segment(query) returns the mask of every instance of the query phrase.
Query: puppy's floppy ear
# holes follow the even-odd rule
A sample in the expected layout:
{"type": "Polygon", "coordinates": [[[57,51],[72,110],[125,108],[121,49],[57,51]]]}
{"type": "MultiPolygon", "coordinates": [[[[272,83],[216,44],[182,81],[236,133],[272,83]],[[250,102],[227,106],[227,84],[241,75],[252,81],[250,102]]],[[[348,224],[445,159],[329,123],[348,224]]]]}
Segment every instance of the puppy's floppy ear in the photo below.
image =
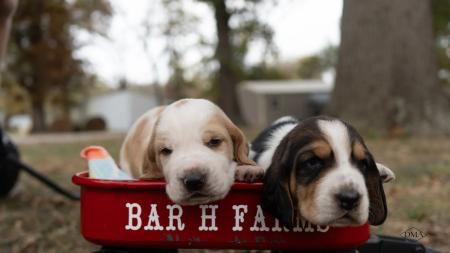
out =
{"type": "Polygon", "coordinates": [[[219,110],[219,115],[223,120],[226,128],[231,137],[233,144],[233,157],[236,162],[240,165],[255,165],[257,164],[248,157],[249,151],[248,143],[246,138],[242,131],[227,117],[223,111],[219,110]]]}
{"type": "Polygon", "coordinates": [[[144,152],[143,162],[140,179],[154,179],[163,178],[163,174],[161,165],[159,161],[158,155],[158,151],[155,146],[156,133],[156,129],[158,124],[160,115],[164,109],[164,106],[156,112],[155,117],[156,117],[152,123],[150,140],[144,152]]]}
{"type": "Polygon", "coordinates": [[[288,138],[285,137],[276,149],[271,165],[268,169],[264,177],[264,181],[262,195],[262,208],[280,221],[282,225],[290,229],[294,226],[295,212],[293,200],[289,188],[289,181],[290,171],[293,167],[288,164],[287,146],[289,145],[288,138]]]}
{"type": "Polygon", "coordinates": [[[376,163],[378,170],[384,184],[385,183],[390,182],[390,181],[395,180],[396,177],[393,171],[386,166],[380,163],[376,163]]]}
{"type": "Polygon", "coordinates": [[[154,179],[163,178],[163,175],[162,168],[158,160],[158,152],[155,148],[154,141],[153,137],[152,140],[148,146],[147,151],[145,152],[142,171],[142,176],[141,174],[140,179],[154,179]]]}
{"type": "Polygon", "coordinates": [[[369,169],[366,183],[368,191],[369,197],[369,223],[372,225],[381,225],[385,220],[387,216],[387,207],[383,185],[382,177],[380,176],[379,169],[373,159],[370,159],[371,161],[369,165],[369,169]]]}

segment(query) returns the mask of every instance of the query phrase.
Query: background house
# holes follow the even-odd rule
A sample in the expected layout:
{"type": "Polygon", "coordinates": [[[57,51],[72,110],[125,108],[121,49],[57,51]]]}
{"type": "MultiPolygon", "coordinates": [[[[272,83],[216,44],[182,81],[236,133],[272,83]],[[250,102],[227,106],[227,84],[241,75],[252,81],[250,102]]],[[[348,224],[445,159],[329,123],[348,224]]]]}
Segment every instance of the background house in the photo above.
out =
{"type": "Polygon", "coordinates": [[[248,125],[256,127],[263,127],[281,116],[290,115],[298,117],[306,117],[320,114],[329,97],[330,93],[333,88],[332,84],[323,82],[322,80],[276,80],[274,81],[247,81],[242,83],[239,87],[239,98],[240,106],[244,120],[248,125]]]}
{"type": "Polygon", "coordinates": [[[80,117],[86,121],[93,118],[99,118],[103,119],[106,125],[106,129],[110,130],[123,132],[128,130],[135,120],[145,112],[151,108],[157,105],[156,100],[152,93],[150,92],[139,89],[123,89],[108,92],[90,97],[88,101],[83,105],[82,116],[80,117]]]}

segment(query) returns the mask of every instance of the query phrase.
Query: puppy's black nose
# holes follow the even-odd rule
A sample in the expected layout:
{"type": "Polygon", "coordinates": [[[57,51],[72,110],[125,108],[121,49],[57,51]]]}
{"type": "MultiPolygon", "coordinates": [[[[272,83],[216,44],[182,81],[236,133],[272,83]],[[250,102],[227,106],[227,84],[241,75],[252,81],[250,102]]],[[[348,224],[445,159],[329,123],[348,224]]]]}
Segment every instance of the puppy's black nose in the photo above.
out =
{"type": "Polygon", "coordinates": [[[206,178],[205,174],[198,172],[192,172],[190,173],[184,177],[183,182],[187,190],[191,192],[200,190],[204,185],[206,180],[206,178]]]}
{"type": "Polygon", "coordinates": [[[347,191],[343,191],[337,194],[336,197],[340,207],[341,208],[345,210],[349,211],[355,208],[359,203],[360,197],[361,197],[359,193],[355,191],[351,190],[345,190],[347,191]]]}

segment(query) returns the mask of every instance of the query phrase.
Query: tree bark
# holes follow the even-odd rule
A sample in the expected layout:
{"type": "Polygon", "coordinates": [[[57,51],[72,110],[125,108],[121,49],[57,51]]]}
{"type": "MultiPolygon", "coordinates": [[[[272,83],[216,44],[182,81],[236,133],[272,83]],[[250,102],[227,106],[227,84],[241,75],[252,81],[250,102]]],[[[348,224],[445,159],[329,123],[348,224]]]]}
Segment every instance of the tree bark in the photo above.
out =
{"type": "Polygon", "coordinates": [[[230,118],[236,121],[241,121],[241,116],[237,99],[236,89],[239,82],[239,72],[236,66],[236,60],[235,62],[234,52],[231,40],[231,30],[229,24],[230,14],[226,6],[225,0],[212,0],[215,16],[218,41],[216,51],[216,58],[218,59],[220,67],[217,76],[218,104],[230,118]]]}
{"type": "Polygon", "coordinates": [[[32,132],[45,132],[47,129],[46,123],[46,119],[44,107],[44,99],[32,98],[32,119],[33,125],[32,132]]]}
{"type": "MultiPolygon", "coordinates": [[[[68,87],[64,85],[64,86],[61,87],[61,101],[62,111],[63,115],[61,115],[61,119],[62,119],[68,124],[66,125],[72,126],[72,119],[71,114],[72,102],[70,96],[70,89],[68,89],[68,87]]],[[[45,120],[45,116],[44,114],[44,118],[45,120]]]]}
{"type": "Polygon", "coordinates": [[[17,6],[17,0],[0,0],[0,65],[3,61],[4,55],[6,50],[6,46],[8,41],[12,18],[17,6]]]}
{"type": "Polygon", "coordinates": [[[336,85],[328,109],[329,113],[344,118],[362,129],[371,130],[377,129],[384,133],[400,130],[412,134],[431,134],[449,132],[450,128],[448,96],[445,94],[443,86],[438,82],[436,58],[434,54],[434,36],[432,30],[432,21],[431,2],[419,0],[379,0],[375,1],[367,0],[344,0],[341,33],[341,42],[336,73],[336,85]]]}
{"type": "MultiPolygon", "coordinates": [[[[9,38],[9,36],[12,20],[13,15],[17,7],[17,0],[0,0],[0,72],[4,71],[3,70],[4,62],[4,57],[6,52],[6,48],[9,38]]],[[[0,122],[0,127],[8,127],[10,115],[7,114],[3,122],[0,122]]],[[[0,88],[2,84],[2,73],[0,73],[0,88]]]]}

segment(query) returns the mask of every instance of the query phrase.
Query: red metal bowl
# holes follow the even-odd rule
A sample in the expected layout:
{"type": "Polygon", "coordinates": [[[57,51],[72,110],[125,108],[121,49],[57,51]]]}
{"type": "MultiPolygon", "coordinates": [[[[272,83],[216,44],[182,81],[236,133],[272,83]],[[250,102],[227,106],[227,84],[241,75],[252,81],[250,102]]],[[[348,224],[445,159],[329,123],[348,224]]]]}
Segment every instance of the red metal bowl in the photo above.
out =
{"type": "Polygon", "coordinates": [[[81,187],[81,234],[89,241],[100,245],[130,247],[185,248],[260,249],[288,249],[292,250],[335,249],[354,248],[368,240],[369,236],[369,228],[367,224],[359,227],[333,228],[315,225],[299,220],[297,227],[291,231],[279,226],[277,221],[269,215],[262,212],[260,208],[261,189],[262,183],[235,183],[225,199],[211,204],[195,206],[181,206],[173,204],[166,195],[164,181],[118,181],[90,179],[86,171],[73,176],[72,181],[81,187]]]}

